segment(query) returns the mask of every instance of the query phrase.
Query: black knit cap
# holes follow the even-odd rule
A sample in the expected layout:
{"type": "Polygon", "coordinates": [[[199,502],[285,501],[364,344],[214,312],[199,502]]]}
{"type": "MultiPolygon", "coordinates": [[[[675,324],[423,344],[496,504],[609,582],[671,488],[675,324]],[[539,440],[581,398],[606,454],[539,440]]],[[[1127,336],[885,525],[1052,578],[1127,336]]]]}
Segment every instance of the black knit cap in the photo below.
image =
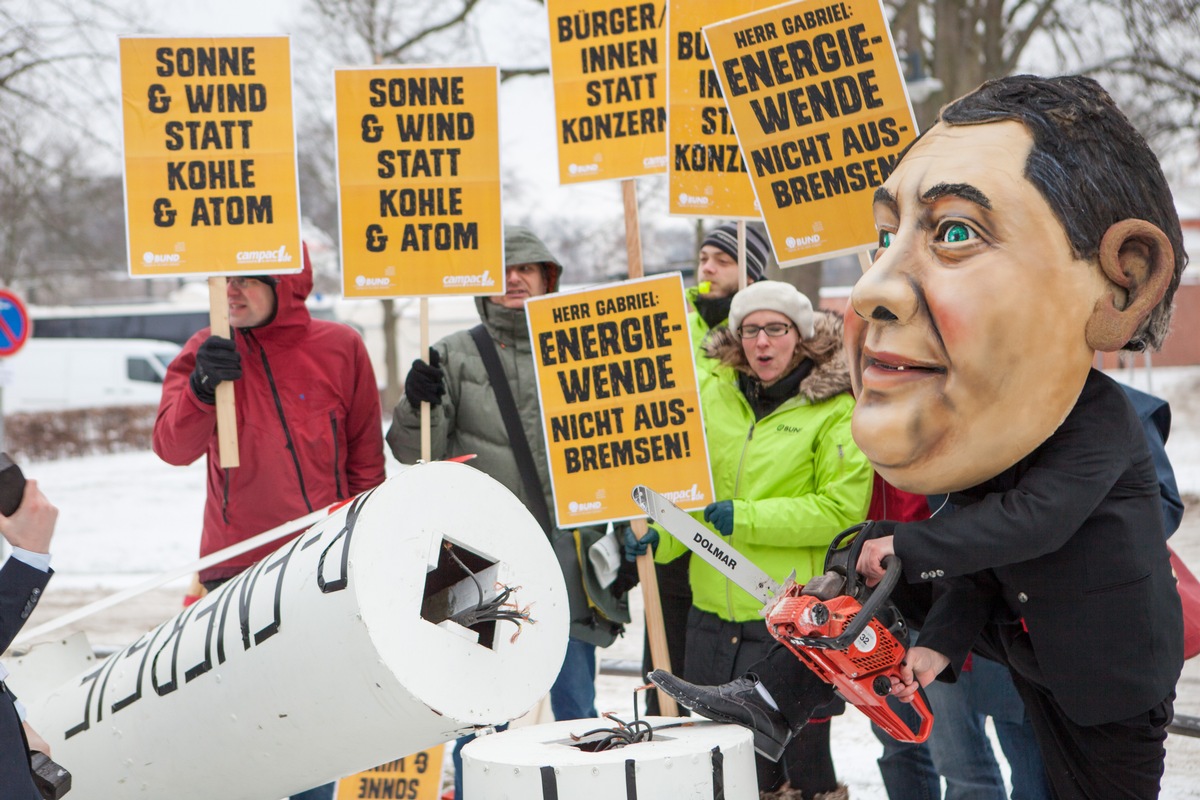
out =
{"type": "MultiPolygon", "coordinates": [[[[759,232],[747,225],[745,239],[747,282],[759,281],[764,277],[767,261],[768,245],[759,232]]],[[[736,260],[738,256],[737,243],[737,225],[733,223],[726,223],[719,226],[709,233],[702,243],[701,247],[710,245],[718,248],[736,260]]]]}

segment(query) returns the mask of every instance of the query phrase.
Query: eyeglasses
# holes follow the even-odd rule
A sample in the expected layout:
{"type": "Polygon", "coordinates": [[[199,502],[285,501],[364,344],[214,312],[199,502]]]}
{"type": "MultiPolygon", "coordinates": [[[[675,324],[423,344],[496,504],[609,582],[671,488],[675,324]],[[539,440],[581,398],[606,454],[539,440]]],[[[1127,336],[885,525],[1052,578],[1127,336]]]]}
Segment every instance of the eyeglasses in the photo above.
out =
{"type": "Polygon", "coordinates": [[[765,331],[768,337],[775,338],[784,336],[790,329],[794,327],[791,323],[777,323],[770,323],[764,326],[750,325],[744,325],[739,327],[739,333],[742,339],[756,339],[760,333],[765,331]]]}
{"type": "Polygon", "coordinates": [[[229,286],[242,290],[243,290],[252,284],[262,283],[259,279],[252,277],[233,277],[226,279],[229,286]]]}

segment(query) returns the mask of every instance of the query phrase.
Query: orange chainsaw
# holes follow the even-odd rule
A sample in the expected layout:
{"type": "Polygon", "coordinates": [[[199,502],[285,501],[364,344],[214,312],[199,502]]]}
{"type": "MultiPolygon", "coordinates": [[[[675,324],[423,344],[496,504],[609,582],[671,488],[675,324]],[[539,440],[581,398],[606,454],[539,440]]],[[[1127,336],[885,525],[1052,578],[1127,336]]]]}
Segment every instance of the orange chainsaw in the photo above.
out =
{"type": "Polygon", "coordinates": [[[897,741],[924,742],[932,729],[933,717],[922,691],[913,697],[912,706],[921,720],[915,731],[897,714],[896,701],[889,702],[893,677],[897,678],[911,638],[908,626],[890,597],[901,576],[901,563],[895,555],[884,558],[885,575],[875,588],[868,587],[855,568],[863,544],[874,522],[861,523],[840,533],[829,546],[825,562],[825,573],[799,585],[791,575],[782,586],[715,534],[662,495],[639,484],[633,491],[634,502],[652,519],[734,583],[764,603],[763,613],[770,633],[808,667],[897,741]]]}

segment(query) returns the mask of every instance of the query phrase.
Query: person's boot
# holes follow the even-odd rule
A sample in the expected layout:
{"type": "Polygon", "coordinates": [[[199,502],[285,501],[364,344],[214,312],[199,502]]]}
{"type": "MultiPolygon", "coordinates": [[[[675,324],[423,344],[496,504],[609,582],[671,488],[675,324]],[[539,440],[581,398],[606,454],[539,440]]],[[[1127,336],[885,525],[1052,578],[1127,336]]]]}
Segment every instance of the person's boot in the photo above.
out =
{"type": "Polygon", "coordinates": [[[662,670],[654,670],[648,676],[649,680],[680,704],[709,719],[719,722],[737,724],[750,729],[754,735],[754,747],[762,756],[778,762],[793,733],[781,712],[769,704],[756,689],[757,680],[749,674],[718,686],[701,686],[690,683],[662,670]]]}
{"type": "MultiPolygon", "coordinates": [[[[798,789],[793,788],[786,782],[778,789],[759,792],[759,800],[806,800],[805,795],[798,789]]],[[[848,788],[843,784],[839,784],[834,790],[813,795],[809,800],[849,800],[848,788]]]]}
{"type": "Polygon", "coordinates": [[[759,791],[759,800],[806,800],[801,790],[792,788],[789,783],[785,782],[782,786],[774,790],[759,791]]]}

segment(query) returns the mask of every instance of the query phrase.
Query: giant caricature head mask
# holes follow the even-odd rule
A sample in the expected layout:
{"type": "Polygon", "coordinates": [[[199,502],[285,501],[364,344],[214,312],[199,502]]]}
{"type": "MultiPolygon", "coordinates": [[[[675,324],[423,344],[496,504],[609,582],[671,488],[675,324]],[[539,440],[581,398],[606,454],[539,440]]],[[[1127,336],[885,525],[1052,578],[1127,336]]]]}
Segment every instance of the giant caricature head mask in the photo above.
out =
{"type": "Polygon", "coordinates": [[[1019,76],[993,81],[944,108],[938,122],[909,149],[875,197],[874,214],[880,237],[876,258],[853,289],[845,330],[857,405],[852,422],[855,440],[884,478],[902,489],[929,494],[964,489],[999,474],[1046,440],[1074,406],[1096,352],[1159,346],[1169,324],[1170,301],[1185,263],[1180,226],[1157,159],[1100,86],[1090,79],[1019,76]]]}

